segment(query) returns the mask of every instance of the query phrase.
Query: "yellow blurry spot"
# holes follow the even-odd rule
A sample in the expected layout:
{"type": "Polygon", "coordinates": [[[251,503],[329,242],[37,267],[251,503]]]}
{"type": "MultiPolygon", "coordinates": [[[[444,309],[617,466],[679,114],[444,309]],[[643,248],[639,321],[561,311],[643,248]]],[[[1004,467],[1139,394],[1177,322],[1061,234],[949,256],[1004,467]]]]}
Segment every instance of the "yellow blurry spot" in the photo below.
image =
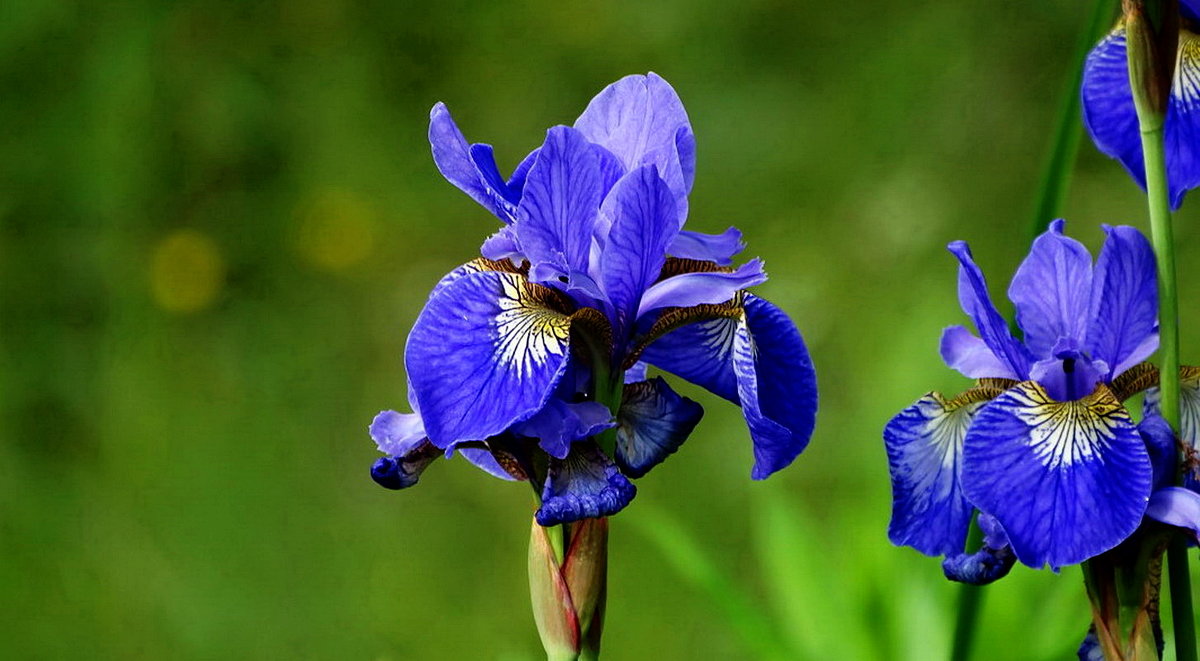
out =
{"type": "Polygon", "coordinates": [[[296,250],[306,262],[319,269],[329,271],[339,271],[350,267],[364,260],[370,253],[373,247],[376,223],[374,210],[366,200],[348,190],[328,189],[314,194],[297,208],[298,232],[296,238],[296,250]]]}
{"type": "Polygon", "coordinates": [[[205,309],[213,303],[224,283],[225,266],[216,243],[204,234],[192,229],[182,229],[174,232],[162,239],[154,249],[150,266],[151,289],[155,302],[165,310],[180,313],[191,313],[205,309]]]}

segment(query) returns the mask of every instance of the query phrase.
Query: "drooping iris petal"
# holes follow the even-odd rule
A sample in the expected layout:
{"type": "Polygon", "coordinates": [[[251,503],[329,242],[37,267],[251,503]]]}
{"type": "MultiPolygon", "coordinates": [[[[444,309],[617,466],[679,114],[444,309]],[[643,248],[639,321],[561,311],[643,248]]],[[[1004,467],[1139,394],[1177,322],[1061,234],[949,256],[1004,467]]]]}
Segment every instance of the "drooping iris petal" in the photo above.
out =
{"type": "MultiPolygon", "coordinates": [[[[428,136],[436,166],[445,178],[507,224],[513,221],[516,206],[507,200],[508,189],[498,190],[492,187],[480,171],[471,153],[471,148],[454,121],[445,105],[439,102],[431,110],[428,136]]],[[[490,155],[490,146],[486,150],[490,155]]]]}
{"type": "Polygon", "coordinates": [[[985,402],[958,399],[947,401],[939,393],[930,393],[899,413],[885,427],[883,435],[888,455],[893,493],[893,513],[889,528],[889,538],[894,544],[910,546],[927,555],[948,555],[962,553],[973,509],[963,494],[960,477],[962,445],[973,416],[985,402]]]}
{"type": "Polygon", "coordinates": [[[1169,424],[1162,416],[1157,414],[1157,407],[1153,413],[1147,413],[1138,425],[1138,429],[1146,446],[1151,463],[1153,472],[1152,484],[1155,489],[1171,485],[1174,481],[1178,453],[1174,433],[1169,424]]]}
{"type": "Polygon", "coordinates": [[[1113,378],[1151,355],[1157,348],[1157,316],[1158,302],[1155,255],[1147,239],[1136,228],[1125,226],[1105,227],[1106,239],[1097,261],[1093,283],[1091,318],[1087,335],[1087,347],[1094,358],[1105,362],[1111,368],[1107,378],[1113,378]]]}
{"type": "Polygon", "coordinates": [[[732,367],[734,338],[740,323],[736,318],[716,318],[691,323],[671,331],[648,346],[642,354],[642,360],[663,370],[678,376],[736,404],[739,403],[737,379],[732,367]]]}
{"type": "MultiPolygon", "coordinates": [[[[1145,177],[1138,122],[1127,70],[1126,42],[1123,27],[1119,26],[1096,46],[1089,55],[1085,66],[1082,94],[1085,125],[1100,151],[1113,158],[1118,159],[1139,185],[1145,189],[1145,177]]],[[[1179,35],[1179,55],[1164,126],[1164,141],[1169,195],[1172,208],[1178,209],[1187,191],[1200,185],[1200,37],[1183,28],[1179,35]]]]}
{"type": "Polygon", "coordinates": [[[725,266],[731,264],[733,256],[741,252],[745,246],[742,240],[742,233],[736,227],[730,227],[724,233],[713,235],[685,230],[680,231],[671,244],[668,250],[669,254],[676,257],[712,262],[725,266]]]}
{"type": "Polygon", "coordinates": [[[496,477],[513,482],[517,479],[496,460],[492,453],[485,449],[477,448],[459,447],[458,451],[471,463],[482,470],[496,477]]]}
{"type": "MultiPolygon", "coordinates": [[[[1180,379],[1180,425],[1179,442],[1193,456],[1200,456],[1200,425],[1200,368],[1187,366],[1181,368],[1180,379]]],[[[1162,418],[1160,408],[1161,392],[1158,386],[1145,391],[1143,426],[1150,425],[1146,431],[1160,435],[1169,435],[1170,442],[1174,445],[1174,437],[1169,426],[1162,418]]],[[[1200,467],[1192,466],[1184,475],[1186,485],[1193,488],[1200,488],[1200,467]]],[[[1173,471],[1176,450],[1172,448],[1169,453],[1173,471]]],[[[1174,474],[1168,481],[1174,482],[1174,474]]]]}
{"type": "Polygon", "coordinates": [[[1023,378],[1027,375],[1031,360],[1027,349],[1013,337],[1006,323],[993,304],[988,293],[986,281],[981,271],[974,262],[969,248],[964,241],[954,241],[947,248],[960,261],[958,292],[961,307],[973,320],[980,336],[994,354],[1006,364],[1012,372],[1023,378]]]}
{"type": "Polygon", "coordinates": [[[1002,526],[992,516],[981,512],[977,521],[985,536],[981,548],[973,553],[961,553],[946,557],[942,564],[944,576],[949,580],[974,585],[985,585],[996,581],[1007,575],[1015,563],[1016,559],[1002,526]]]}
{"type": "Polygon", "coordinates": [[[658,278],[666,259],[666,250],[678,230],[675,220],[675,200],[654,166],[645,166],[632,171],[623,177],[604,200],[600,213],[612,221],[601,265],[602,284],[615,313],[614,334],[620,338],[633,324],[643,295],[658,278]]]}
{"type": "Polygon", "coordinates": [[[691,307],[699,305],[723,303],[732,299],[738,292],[766,281],[767,277],[763,269],[761,260],[755,258],[731,272],[723,271],[716,271],[685,273],[669,277],[656,283],[647,290],[642,298],[637,311],[638,316],[663,307],[691,307]]]}
{"type": "Polygon", "coordinates": [[[1053,568],[1078,563],[1117,545],[1138,527],[1150,492],[1152,469],[1144,445],[1128,413],[1103,385],[1082,400],[1055,402],[1037,382],[1024,382],[1000,395],[977,413],[964,441],[962,476],[965,496],[981,510],[993,514],[1006,530],[1016,555],[1024,564],[1038,569],[1047,563],[1053,568]]]}
{"type": "Polygon", "coordinates": [[[677,199],[678,223],[680,227],[686,217],[687,194],[691,191],[694,166],[695,148],[687,115],[678,96],[668,83],[656,74],[628,76],[608,86],[593,99],[574,124],[589,140],[602,146],[615,155],[628,171],[647,165],[654,165],[677,199]]]}
{"type": "Polygon", "coordinates": [[[1152,494],[1146,512],[1146,516],[1166,524],[1186,529],[1190,534],[1194,541],[1200,542],[1200,495],[1186,488],[1173,486],[1161,489],[1152,494]]]}
{"type": "Polygon", "coordinates": [[[514,426],[513,431],[516,435],[539,439],[540,446],[550,455],[561,459],[567,456],[573,442],[596,434],[603,430],[615,426],[611,412],[603,405],[596,402],[585,402],[569,403],[553,397],[543,409],[528,419],[514,426]]]}
{"type": "Polygon", "coordinates": [[[963,326],[951,326],[944,330],[940,344],[940,353],[947,366],[970,378],[990,378],[1019,379],[1018,375],[1004,362],[996,356],[983,340],[973,334],[963,326]]]}
{"type": "Polygon", "coordinates": [[[551,459],[546,482],[542,496],[542,504],[535,514],[536,521],[543,526],[551,526],[587,518],[596,518],[612,515],[624,508],[636,495],[636,487],[624,476],[616,465],[592,442],[576,443],[565,460],[551,459]]]}
{"type": "Polygon", "coordinates": [[[817,407],[816,375],[801,335],[787,315],[774,305],[760,298],[747,294],[744,307],[744,321],[739,325],[733,341],[733,370],[737,378],[739,400],[751,433],[755,462],[752,472],[752,479],[760,480],[789,465],[806,447],[813,431],[817,407]]]}
{"type": "Polygon", "coordinates": [[[431,442],[443,449],[456,441],[483,440],[536,413],[544,406],[567,365],[570,318],[546,306],[546,289],[525,282],[519,274],[486,272],[465,275],[444,287],[422,310],[407,341],[406,368],[431,442]]]}
{"type": "Polygon", "coordinates": [[[703,408],[697,403],[674,392],[660,376],[652,380],[629,384],[625,386],[618,418],[616,460],[624,474],[632,478],[641,477],[675,451],[688,437],[703,415],[703,408]]]}
{"type": "Polygon", "coordinates": [[[598,159],[592,147],[578,131],[564,126],[549,129],[536,162],[529,171],[514,228],[523,252],[535,269],[550,267],[555,276],[569,276],[575,272],[586,272],[594,225],[601,198],[601,176],[598,159]]]}
{"type": "Polygon", "coordinates": [[[404,414],[388,410],[379,413],[373,420],[369,428],[369,434],[376,443],[379,451],[389,455],[406,455],[426,440],[424,425],[420,415],[416,413],[404,414]]]}
{"type": "Polygon", "coordinates": [[[1092,263],[1088,250],[1079,242],[1062,234],[1064,221],[1060,219],[1052,222],[1049,229],[1035,240],[1029,253],[1018,269],[1009,287],[1008,295],[1015,305],[1017,320],[1024,333],[1025,345],[1035,357],[1044,358],[1051,355],[1051,349],[1060,338],[1083,338],[1087,329],[1087,315],[1091,301],[1092,263]]]}
{"type": "Polygon", "coordinates": [[[432,462],[442,455],[441,451],[423,438],[422,441],[403,455],[381,457],[374,462],[370,471],[373,480],[379,485],[392,490],[398,490],[408,488],[418,483],[421,474],[432,462]]]}
{"type": "Polygon", "coordinates": [[[1093,625],[1081,643],[1077,651],[1077,655],[1078,661],[1105,661],[1103,648],[1101,646],[1093,625]]]}

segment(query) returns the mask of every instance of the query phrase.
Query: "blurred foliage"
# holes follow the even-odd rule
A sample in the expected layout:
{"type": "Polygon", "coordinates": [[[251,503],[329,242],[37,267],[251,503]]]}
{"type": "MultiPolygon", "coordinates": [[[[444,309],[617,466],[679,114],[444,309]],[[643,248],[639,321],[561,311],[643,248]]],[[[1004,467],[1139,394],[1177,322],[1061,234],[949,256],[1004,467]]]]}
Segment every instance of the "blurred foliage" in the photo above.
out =
{"type": "MultiPolygon", "coordinates": [[[[433,282],[474,252],[496,221],[437,175],[424,142],[428,108],[445,100],[471,140],[493,142],[502,164],[514,165],[553,123],[570,123],[595,91],[624,74],[656,70],[675,85],[689,108],[700,148],[690,227],[714,232],[736,223],[774,276],[760,291],[794,316],[810,344],[823,388],[817,435],[795,466],[766,483],[751,483],[748,436],[736,409],[694,388],[683,389],[710,410],[689,445],[644,480],[636,503],[614,520],[606,659],[750,658],[784,649],[800,658],[935,659],[948,648],[955,588],[941,579],[939,561],[888,545],[889,487],[880,430],[892,414],[931,388],[955,392],[966,383],[941,366],[935,350],[941,327],[960,322],[947,241],[968,238],[999,295],[1027,246],[1028,217],[1076,35],[1087,19],[1073,0],[1028,3],[701,1],[631,2],[264,2],[80,3],[27,0],[6,5],[0,27],[0,518],[0,646],[9,658],[206,658],[531,659],[540,650],[526,604],[524,562],[530,501],[527,489],[493,480],[457,459],[431,468],[420,487],[398,495],[378,488],[366,476],[375,451],[364,429],[378,409],[404,407],[403,339],[433,282]],[[650,529],[661,522],[691,544],[692,556],[665,556],[650,529]],[[773,627],[770,641],[747,641],[759,626],[773,627]]],[[[1018,570],[988,591],[979,648],[1017,659],[1065,659],[1085,631],[1088,617],[1079,573],[1018,570]]],[[[1095,246],[1101,222],[1145,225],[1142,197],[1120,168],[1084,144],[1067,205],[1070,232],[1095,246]]],[[[1200,362],[1200,217],[1194,200],[1178,215],[1184,362],[1200,362]]]]}

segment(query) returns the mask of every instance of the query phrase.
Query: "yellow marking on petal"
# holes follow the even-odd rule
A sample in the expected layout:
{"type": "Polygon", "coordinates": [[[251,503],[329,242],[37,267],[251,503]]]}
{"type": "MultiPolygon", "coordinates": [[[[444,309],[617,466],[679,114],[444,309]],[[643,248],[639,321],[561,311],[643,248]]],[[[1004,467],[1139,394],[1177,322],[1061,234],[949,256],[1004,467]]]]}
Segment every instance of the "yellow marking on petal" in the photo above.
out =
{"type": "Polygon", "coordinates": [[[1107,387],[1101,383],[1090,395],[1078,400],[1059,402],[1050,397],[1044,388],[1036,382],[1028,381],[1018,385],[1008,392],[1019,406],[1015,414],[1030,427],[1029,445],[1042,463],[1051,468],[1065,467],[1080,462],[1092,460],[1114,440],[1118,426],[1133,424],[1126,410],[1107,387]]]}
{"type": "Polygon", "coordinates": [[[946,400],[940,392],[931,392],[916,402],[926,420],[924,427],[925,437],[941,456],[943,466],[949,468],[954,466],[961,451],[962,445],[974,415],[989,400],[966,397],[967,393],[958,396],[951,400],[946,400]]]}
{"type": "Polygon", "coordinates": [[[1179,35],[1178,55],[1172,92],[1176,97],[1184,101],[1190,109],[1200,111],[1200,35],[1181,29],[1179,35]]]}
{"type": "Polygon", "coordinates": [[[152,254],[149,275],[152,295],[157,305],[170,312],[186,314],[200,311],[210,306],[214,302],[224,284],[225,265],[215,242],[206,235],[194,229],[182,229],[169,234],[156,245],[152,254]]]}
{"type": "Polygon", "coordinates": [[[531,375],[535,366],[544,365],[551,355],[563,355],[569,342],[570,330],[570,317],[547,306],[546,297],[536,285],[531,285],[517,274],[503,274],[501,278],[502,294],[498,302],[501,310],[494,320],[498,353],[501,360],[512,367],[519,377],[526,377],[531,375]]]}

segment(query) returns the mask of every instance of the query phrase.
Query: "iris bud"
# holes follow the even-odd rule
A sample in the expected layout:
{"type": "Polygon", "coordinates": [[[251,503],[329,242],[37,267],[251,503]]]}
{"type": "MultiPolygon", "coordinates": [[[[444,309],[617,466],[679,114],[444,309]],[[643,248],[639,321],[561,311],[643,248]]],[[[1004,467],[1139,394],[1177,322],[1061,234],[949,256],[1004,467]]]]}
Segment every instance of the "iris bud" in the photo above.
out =
{"type": "Polygon", "coordinates": [[[1176,63],[1179,32],[1179,0],[1122,0],[1131,86],[1138,115],[1144,128],[1148,119],[1156,119],[1159,127],[1165,118],[1176,63]]]}

